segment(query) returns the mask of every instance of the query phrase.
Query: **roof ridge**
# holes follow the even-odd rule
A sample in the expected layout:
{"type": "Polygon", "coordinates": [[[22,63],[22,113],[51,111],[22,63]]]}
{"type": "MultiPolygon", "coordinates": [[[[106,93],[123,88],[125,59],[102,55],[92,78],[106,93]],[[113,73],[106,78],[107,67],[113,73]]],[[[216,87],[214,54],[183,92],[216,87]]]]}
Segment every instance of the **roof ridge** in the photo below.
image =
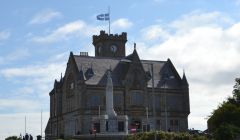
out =
{"type": "Polygon", "coordinates": [[[152,60],[142,60],[140,61],[145,61],[158,62],[166,62],[168,61],[164,61],[152,60]]]}
{"type": "Polygon", "coordinates": [[[89,56],[85,56],[77,55],[73,55],[76,57],[90,58],[97,59],[108,59],[115,60],[119,60],[124,59],[122,58],[118,57],[120,58],[112,57],[103,57],[89,56]]]}

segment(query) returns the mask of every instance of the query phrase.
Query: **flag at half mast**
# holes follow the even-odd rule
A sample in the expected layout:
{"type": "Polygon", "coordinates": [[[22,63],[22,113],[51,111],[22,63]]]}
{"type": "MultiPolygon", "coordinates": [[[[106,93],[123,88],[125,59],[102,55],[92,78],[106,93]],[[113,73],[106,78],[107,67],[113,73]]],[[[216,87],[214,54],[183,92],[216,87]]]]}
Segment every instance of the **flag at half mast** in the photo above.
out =
{"type": "Polygon", "coordinates": [[[105,13],[107,14],[101,14],[97,15],[97,20],[106,20],[104,21],[110,20],[110,18],[109,13],[105,13]]]}

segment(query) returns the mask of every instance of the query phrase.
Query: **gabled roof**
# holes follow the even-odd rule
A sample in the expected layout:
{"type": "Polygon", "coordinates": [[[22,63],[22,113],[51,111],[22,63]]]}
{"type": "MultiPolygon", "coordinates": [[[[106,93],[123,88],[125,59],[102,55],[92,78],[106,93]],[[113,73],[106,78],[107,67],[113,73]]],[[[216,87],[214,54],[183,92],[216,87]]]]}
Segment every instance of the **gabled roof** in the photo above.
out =
{"type": "MultiPolygon", "coordinates": [[[[112,77],[113,85],[116,86],[123,86],[122,80],[123,81],[129,67],[129,65],[136,55],[139,58],[136,50],[134,50],[132,54],[129,55],[124,58],[95,57],[87,56],[73,55],[73,59],[74,58],[79,71],[83,77],[83,73],[84,73],[86,77],[85,84],[90,85],[92,85],[105,86],[107,78],[106,75],[107,70],[111,69],[112,71],[112,77]],[[85,74],[90,71],[92,71],[93,75],[88,77],[85,74]],[[129,62],[124,62],[123,60],[129,60],[129,62]]],[[[174,67],[170,61],[171,60],[165,61],[158,61],[144,60],[140,60],[142,64],[143,68],[146,73],[151,73],[151,64],[153,64],[154,76],[154,87],[161,87],[168,85],[168,87],[177,88],[181,85],[181,79],[174,67]],[[172,74],[175,78],[167,81],[165,85],[162,74],[166,74],[166,73],[171,76],[172,74]]],[[[151,78],[148,82],[148,87],[152,87],[152,86],[151,78]]]]}

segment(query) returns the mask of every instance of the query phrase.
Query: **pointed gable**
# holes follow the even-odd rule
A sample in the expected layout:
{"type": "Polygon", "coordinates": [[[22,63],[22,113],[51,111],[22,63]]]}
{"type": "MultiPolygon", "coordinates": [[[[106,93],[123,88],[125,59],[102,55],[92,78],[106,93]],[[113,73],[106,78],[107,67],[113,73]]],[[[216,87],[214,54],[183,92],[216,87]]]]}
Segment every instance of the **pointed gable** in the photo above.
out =
{"type": "Polygon", "coordinates": [[[183,87],[188,87],[189,85],[184,71],[183,74],[182,81],[181,82],[183,87]]]}
{"type": "Polygon", "coordinates": [[[129,67],[125,78],[126,83],[125,84],[130,88],[135,89],[144,88],[146,85],[147,81],[146,74],[144,70],[143,66],[136,50],[137,49],[134,49],[133,53],[125,58],[128,60],[131,60],[127,63],[129,63],[129,67]]]}
{"type": "Polygon", "coordinates": [[[181,78],[178,73],[171,61],[169,58],[164,65],[160,72],[160,76],[161,74],[160,80],[158,84],[159,87],[165,87],[163,86],[167,87],[175,88],[177,87],[178,89],[181,85],[181,78]]]}

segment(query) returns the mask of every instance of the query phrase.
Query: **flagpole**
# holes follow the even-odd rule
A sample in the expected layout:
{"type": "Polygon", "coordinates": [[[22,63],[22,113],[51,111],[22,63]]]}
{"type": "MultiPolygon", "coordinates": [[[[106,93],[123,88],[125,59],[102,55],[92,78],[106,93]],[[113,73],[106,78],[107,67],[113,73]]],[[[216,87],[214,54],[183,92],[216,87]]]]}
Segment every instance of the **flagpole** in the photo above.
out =
{"type": "Polygon", "coordinates": [[[25,135],[26,133],[26,115],[25,117],[25,135]]]}
{"type": "Polygon", "coordinates": [[[41,110],[41,137],[42,135],[42,108],[41,110]]]}
{"type": "Polygon", "coordinates": [[[110,19],[111,21],[110,14],[110,6],[108,6],[109,19],[109,36],[110,34],[110,19]]]}

